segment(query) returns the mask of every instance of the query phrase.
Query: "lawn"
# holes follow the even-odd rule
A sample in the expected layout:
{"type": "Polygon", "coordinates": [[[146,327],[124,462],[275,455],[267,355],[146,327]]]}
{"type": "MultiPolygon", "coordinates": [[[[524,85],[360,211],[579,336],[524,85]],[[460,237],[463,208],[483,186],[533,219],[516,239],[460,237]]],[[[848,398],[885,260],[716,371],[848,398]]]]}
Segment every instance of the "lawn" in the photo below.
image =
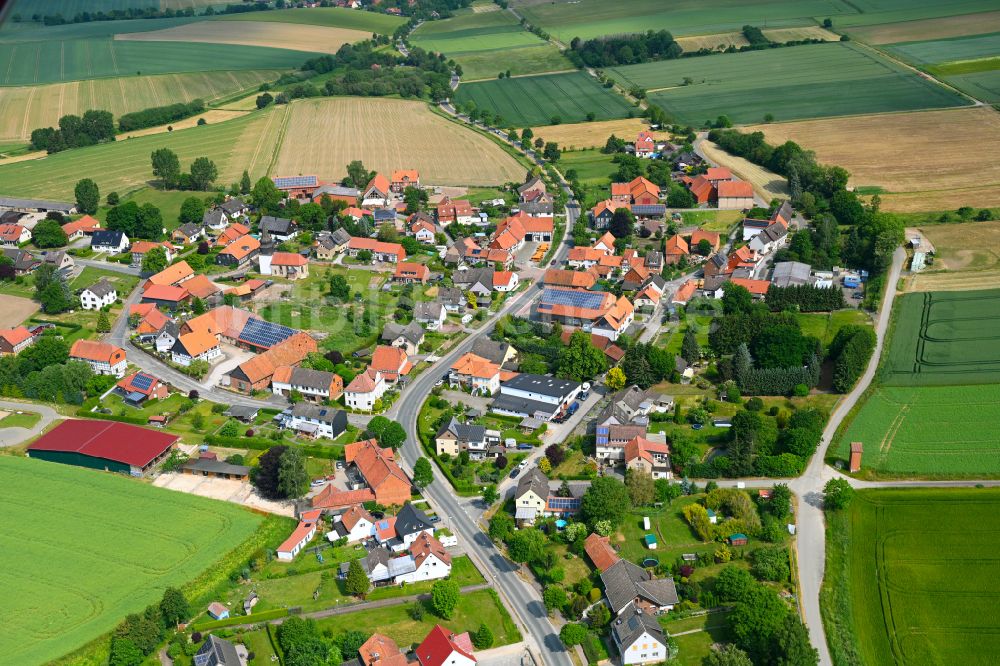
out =
{"type": "Polygon", "coordinates": [[[795,315],[804,334],[815,337],[821,341],[824,346],[829,346],[837,332],[845,325],[870,325],[870,318],[865,312],[855,309],[846,309],[828,313],[799,313],[795,315]]]}
{"type": "Polygon", "coordinates": [[[8,663],[41,663],[56,659],[107,632],[128,613],[137,612],[160,597],[164,587],[184,585],[251,536],[262,518],[233,504],[158,489],[141,481],[65,465],[8,456],[0,458],[0,493],[5,510],[5,526],[0,538],[7,565],[0,573],[5,592],[0,603],[0,613],[5,618],[0,647],[8,663]],[[51,506],[52,497],[59,497],[58,510],[38,511],[41,505],[51,506]]]}
{"type": "Polygon", "coordinates": [[[894,313],[894,325],[882,376],[882,383],[901,386],[932,385],[983,384],[1000,381],[1000,347],[996,344],[1000,336],[1000,289],[954,292],[929,292],[906,294],[901,297],[894,313]]]}
{"type": "Polygon", "coordinates": [[[386,276],[368,270],[331,267],[315,270],[308,279],[294,282],[289,298],[261,307],[258,312],[264,319],[295,328],[321,332],[327,336],[320,342],[323,349],[340,351],[346,355],[376,343],[384,324],[392,316],[399,298],[400,289],[387,292],[380,290],[386,276]],[[362,295],[362,299],[354,298],[349,305],[338,303],[325,304],[324,300],[328,291],[328,275],[341,274],[347,278],[352,294],[362,295]],[[363,320],[366,315],[370,320],[366,331],[363,320]]]}
{"type": "Polygon", "coordinates": [[[894,664],[992,664],[1000,648],[996,602],[998,587],[995,563],[995,517],[1000,504],[1000,491],[993,489],[912,489],[904,490],[859,490],[848,509],[829,518],[826,576],[820,598],[835,663],[894,664]]]}
{"type": "Polygon", "coordinates": [[[444,620],[433,615],[428,608],[425,612],[422,620],[413,620],[409,613],[409,604],[356,612],[325,618],[317,621],[321,630],[330,630],[336,636],[346,631],[359,630],[369,634],[377,632],[387,635],[398,643],[403,649],[422,641],[435,624],[439,624],[457,633],[477,630],[482,623],[489,626],[495,637],[494,647],[518,642],[522,639],[508,612],[489,589],[462,595],[451,620],[444,620]]]}
{"type": "Polygon", "coordinates": [[[822,44],[649,63],[608,69],[608,74],[627,88],[636,86],[647,90],[649,101],[659,105],[679,121],[699,124],[724,114],[737,123],[759,122],[769,113],[779,120],[962,106],[967,103],[960,96],[862,47],[849,43],[822,44]],[[850,89],[851,95],[841,94],[850,89]]]}
{"type": "Polygon", "coordinates": [[[743,216],[742,211],[724,210],[704,210],[702,211],[686,211],[681,213],[684,226],[697,226],[702,229],[708,231],[727,232],[738,222],[742,220],[743,216]]]}
{"type": "Polygon", "coordinates": [[[74,185],[83,176],[91,177],[98,185],[102,196],[112,191],[122,194],[147,186],[151,178],[150,153],[158,148],[170,148],[178,155],[182,169],[187,170],[195,157],[208,156],[218,167],[218,184],[223,185],[238,181],[244,169],[248,170],[252,180],[265,175],[275,152],[286,107],[277,107],[271,110],[222,123],[175,131],[171,133],[146,136],[84,148],[69,150],[38,159],[0,166],[0,193],[13,196],[34,197],[72,201],[74,185]]]}
{"type": "Polygon", "coordinates": [[[571,69],[573,65],[557,48],[524,29],[510,12],[503,11],[474,12],[468,11],[442,21],[425,22],[410,36],[415,46],[445,54],[462,66],[462,81],[496,78],[500,72],[510,71],[513,76],[571,69]]]}
{"type": "Polygon", "coordinates": [[[144,75],[207,71],[234,70],[294,69],[309,58],[309,53],[295,50],[240,45],[178,42],[124,41],[105,37],[81,39],[47,39],[43,41],[0,42],[0,84],[10,86],[40,84],[94,78],[119,77],[140,72],[144,75]]]}
{"type": "MultiPolygon", "coordinates": [[[[163,190],[152,187],[144,187],[122,197],[122,201],[134,201],[140,206],[149,203],[159,208],[162,214],[164,227],[170,232],[181,224],[178,218],[181,206],[185,200],[191,197],[200,198],[208,197],[207,193],[201,193],[178,190],[163,190]]],[[[101,206],[95,217],[103,222],[105,222],[110,206],[101,206]]]]}
{"type": "Polygon", "coordinates": [[[593,149],[566,151],[561,154],[559,165],[564,172],[572,170],[576,171],[578,180],[584,185],[598,185],[607,186],[611,180],[618,167],[612,161],[614,155],[602,153],[598,148],[593,149]]]}
{"type": "Polygon", "coordinates": [[[10,428],[14,427],[30,429],[39,421],[41,415],[31,412],[24,412],[18,413],[14,412],[0,419],[0,428],[10,428]]]}
{"type": "Polygon", "coordinates": [[[873,391],[838,434],[832,456],[835,460],[846,461],[851,442],[858,441],[864,445],[863,474],[870,477],[889,476],[994,478],[1000,475],[1000,384],[973,386],[882,386],[873,391]]]}
{"type": "Polygon", "coordinates": [[[459,86],[455,99],[460,105],[472,101],[479,109],[486,109],[501,116],[504,122],[498,125],[522,127],[586,121],[591,113],[596,121],[627,117],[638,112],[624,98],[605,88],[594,78],[583,72],[567,73],[487,81],[459,86]]]}
{"type": "Polygon", "coordinates": [[[702,666],[714,643],[723,643],[732,642],[733,638],[729,630],[728,613],[717,612],[672,621],[661,616],[660,623],[664,629],[677,643],[679,653],[675,662],[679,666],[702,666]]]}

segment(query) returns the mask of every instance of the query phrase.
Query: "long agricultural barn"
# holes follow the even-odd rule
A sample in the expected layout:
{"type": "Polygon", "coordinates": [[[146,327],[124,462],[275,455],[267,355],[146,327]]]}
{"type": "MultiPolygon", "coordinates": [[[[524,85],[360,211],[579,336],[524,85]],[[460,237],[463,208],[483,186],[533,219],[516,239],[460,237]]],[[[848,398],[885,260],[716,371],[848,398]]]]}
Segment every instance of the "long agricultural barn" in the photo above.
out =
{"type": "Polygon", "coordinates": [[[142,476],[168,456],[178,437],[170,434],[123,423],[91,420],[67,420],[57,426],[30,445],[27,450],[28,457],[101,470],[142,476]]]}

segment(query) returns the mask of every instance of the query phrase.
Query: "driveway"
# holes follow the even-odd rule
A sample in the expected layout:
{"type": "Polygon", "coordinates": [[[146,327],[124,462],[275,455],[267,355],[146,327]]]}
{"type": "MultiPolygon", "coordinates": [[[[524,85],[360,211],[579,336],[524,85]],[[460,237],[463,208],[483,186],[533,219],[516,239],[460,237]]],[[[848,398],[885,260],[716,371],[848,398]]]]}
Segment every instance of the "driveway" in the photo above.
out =
{"type": "Polygon", "coordinates": [[[256,355],[253,352],[226,344],[219,345],[224,353],[224,359],[213,366],[206,378],[201,384],[206,388],[211,388],[219,385],[219,381],[223,375],[256,355]]]}
{"type": "Polygon", "coordinates": [[[275,514],[294,517],[294,507],[293,503],[271,501],[260,497],[249,482],[245,482],[171,472],[159,474],[153,481],[154,486],[185,493],[234,503],[275,514]]]}

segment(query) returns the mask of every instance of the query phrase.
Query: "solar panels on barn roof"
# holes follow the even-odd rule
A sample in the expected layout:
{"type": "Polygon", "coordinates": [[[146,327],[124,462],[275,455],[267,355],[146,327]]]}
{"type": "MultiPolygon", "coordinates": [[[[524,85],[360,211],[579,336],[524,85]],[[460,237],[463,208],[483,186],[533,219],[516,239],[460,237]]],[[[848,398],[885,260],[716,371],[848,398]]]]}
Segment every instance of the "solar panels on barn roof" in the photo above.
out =
{"type": "Polygon", "coordinates": [[[312,176],[275,177],[273,181],[278,189],[291,189],[311,187],[318,187],[318,177],[312,176]]]}
{"type": "Polygon", "coordinates": [[[282,325],[251,317],[246,323],[239,336],[240,341],[256,346],[269,349],[295,334],[296,330],[282,325]]]}
{"type": "Polygon", "coordinates": [[[555,304],[581,308],[594,309],[600,309],[604,301],[604,292],[578,291],[559,289],[547,289],[544,290],[542,297],[542,302],[548,304],[555,304]]]}
{"type": "Polygon", "coordinates": [[[578,509],[581,505],[581,499],[577,498],[555,497],[551,497],[547,499],[549,507],[553,509],[561,509],[565,510],[572,509],[578,509]]]}

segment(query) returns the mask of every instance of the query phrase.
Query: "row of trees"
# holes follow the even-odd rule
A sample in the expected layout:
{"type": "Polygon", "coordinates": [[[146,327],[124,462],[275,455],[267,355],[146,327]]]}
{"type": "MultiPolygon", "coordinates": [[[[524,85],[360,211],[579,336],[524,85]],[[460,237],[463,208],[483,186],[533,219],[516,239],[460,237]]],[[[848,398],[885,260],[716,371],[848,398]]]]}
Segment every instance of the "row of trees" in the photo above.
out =
{"type": "Polygon", "coordinates": [[[151,152],[152,174],[159,179],[165,189],[209,190],[218,177],[218,170],[214,162],[206,157],[198,157],[191,164],[189,173],[182,173],[179,158],[175,152],[166,147],[151,152]]]}
{"type": "Polygon", "coordinates": [[[130,240],[141,239],[155,241],[163,239],[163,218],[160,209],[150,203],[146,203],[141,206],[134,201],[127,201],[109,209],[106,218],[105,227],[109,230],[123,232],[130,240]]]}
{"type": "Polygon", "coordinates": [[[86,110],[82,117],[71,114],[63,116],[58,120],[58,128],[49,127],[32,130],[30,138],[31,147],[36,150],[42,150],[53,153],[72,148],[87,146],[115,140],[115,129],[112,115],[109,111],[95,110],[86,110]]]}
{"type": "Polygon", "coordinates": [[[141,614],[137,613],[129,614],[113,631],[110,645],[109,666],[139,666],[148,655],[152,654],[170,631],[180,623],[188,621],[192,615],[187,599],[178,588],[166,587],[160,601],[147,607],[141,614]]]}
{"type": "Polygon", "coordinates": [[[157,107],[153,107],[138,111],[124,114],[118,118],[118,126],[121,133],[168,123],[188,117],[204,111],[205,105],[202,99],[196,99],[186,103],[178,103],[157,107]]]}
{"type": "Polygon", "coordinates": [[[665,30],[654,31],[650,30],[645,33],[638,33],[591,39],[583,41],[579,38],[572,38],[567,56],[579,67],[603,67],[640,63],[656,60],[679,58],[684,49],[674,39],[671,33],[665,30]]]}
{"type": "Polygon", "coordinates": [[[851,390],[868,365],[875,348],[877,340],[876,335],[872,327],[859,325],[849,325],[839,329],[830,346],[829,356],[834,362],[834,389],[845,394],[851,390]]]}

